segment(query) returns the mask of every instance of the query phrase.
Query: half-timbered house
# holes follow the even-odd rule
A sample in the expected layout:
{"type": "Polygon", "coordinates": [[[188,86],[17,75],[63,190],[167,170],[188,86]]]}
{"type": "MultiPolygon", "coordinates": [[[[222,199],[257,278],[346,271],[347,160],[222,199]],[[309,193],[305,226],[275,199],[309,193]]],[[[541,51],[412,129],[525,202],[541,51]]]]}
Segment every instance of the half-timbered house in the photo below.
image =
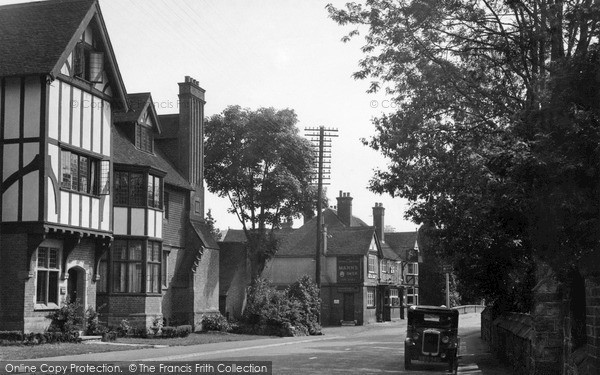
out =
{"type": "Polygon", "coordinates": [[[110,184],[112,137],[111,125],[113,109],[127,110],[126,93],[98,3],[92,0],[27,3],[0,7],[0,107],[1,201],[0,222],[0,329],[23,329],[29,331],[46,328],[48,313],[67,299],[80,300],[83,305],[95,306],[97,273],[100,258],[108,249],[112,236],[112,200],[110,184]]]}
{"type": "Polygon", "coordinates": [[[157,319],[165,319],[172,324],[199,324],[203,315],[218,312],[219,254],[217,246],[204,222],[203,140],[204,90],[189,76],[180,85],[178,114],[158,116],[149,93],[127,95],[97,0],[48,0],[0,7],[0,196],[0,330],[44,331],[50,323],[47,315],[68,301],[79,301],[82,315],[87,307],[96,308],[106,323],[114,327],[124,318],[135,326],[149,326],[157,319]]]}

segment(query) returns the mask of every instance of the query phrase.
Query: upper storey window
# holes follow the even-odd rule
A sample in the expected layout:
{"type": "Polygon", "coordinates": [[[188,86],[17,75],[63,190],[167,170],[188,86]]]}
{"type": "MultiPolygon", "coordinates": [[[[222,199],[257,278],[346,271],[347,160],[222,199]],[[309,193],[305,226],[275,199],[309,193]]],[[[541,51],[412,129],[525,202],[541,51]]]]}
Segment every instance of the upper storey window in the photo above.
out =
{"type": "Polygon", "coordinates": [[[65,189],[88,194],[96,195],[100,195],[99,186],[99,176],[100,178],[99,167],[100,161],[96,159],[67,150],[61,150],[61,187],[65,189]]]}
{"type": "Polygon", "coordinates": [[[94,51],[92,46],[84,42],[79,42],[75,48],[74,59],[74,75],[77,77],[93,83],[100,83],[103,81],[104,59],[104,54],[101,52],[94,51]]]}
{"type": "Polygon", "coordinates": [[[152,123],[149,117],[148,112],[146,112],[140,122],[136,124],[136,128],[135,143],[136,147],[141,150],[149,153],[153,153],[153,134],[152,123]]]}
{"type": "Polygon", "coordinates": [[[114,171],[114,204],[121,206],[162,208],[163,183],[162,178],[153,175],[140,172],[114,171]]]}

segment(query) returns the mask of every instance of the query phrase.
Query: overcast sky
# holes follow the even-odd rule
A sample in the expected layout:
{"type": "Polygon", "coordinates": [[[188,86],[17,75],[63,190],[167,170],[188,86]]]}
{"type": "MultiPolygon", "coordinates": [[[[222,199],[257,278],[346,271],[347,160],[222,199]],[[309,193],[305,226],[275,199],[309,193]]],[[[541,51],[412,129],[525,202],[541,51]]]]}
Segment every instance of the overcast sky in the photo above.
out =
{"type": "MultiPolygon", "coordinates": [[[[220,113],[227,105],[239,105],[246,108],[270,107],[294,109],[299,119],[299,128],[322,126],[337,128],[339,137],[333,139],[331,180],[327,195],[332,205],[340,191],[349,192],[353,199],[353,214],[372,225],[372,208],[376,202],[382,202],[385,208],[385,223],[401,231],[414,231],[417,225],[403,219],[405,204],[401,199],[369,193],[367,186],[375,168],[385,168],[385,161],[378,153],[361,144],[360,138],[368,138],[375,132],[370,120],[390,107],[389,98],[384,93],[366,94],[369,81],[356,81],[351,77],[361,57],[360,42],[343,43],[339,40],[349,30],[328,19],[324,1],[264,0],[100,0],[100,5],[128,93],[151,92],[159,114],[177,113],[178,84],[187,74],[197,80],[206,91],[205,115],[220,113]]],[[[225,212],[230,203],[209,194],[206,199],[206,208],[211,209],[219,228],[242,228],[235,216],[225,212]]],[[[20,2],[0,0],[0,4],[20,2]]],[[[342,6],[346,1],[330,1],[342,6]]]]}

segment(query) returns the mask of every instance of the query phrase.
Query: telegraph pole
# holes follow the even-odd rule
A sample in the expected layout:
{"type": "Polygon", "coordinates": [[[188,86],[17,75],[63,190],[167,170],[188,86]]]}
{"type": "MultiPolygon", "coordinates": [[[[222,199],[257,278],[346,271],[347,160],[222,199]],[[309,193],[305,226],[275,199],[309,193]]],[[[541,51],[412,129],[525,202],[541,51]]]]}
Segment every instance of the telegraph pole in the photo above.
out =
{"type": "Polygon", "coordinates": [[[321,287],[321,259],[323,238],[322,225],[322,195],[324,180],[330,180],[331,166],[331,137],[337,137],[337,129],[321,127],[313,128],[305,128],[306,136],[310,138],[313,155],[317,156],[316,164],[316,168],[313,168],[313,185],[316,174],[318,192],[317,193],[316,245],[315,256],[315,281],[319,290],[321,287]]]}

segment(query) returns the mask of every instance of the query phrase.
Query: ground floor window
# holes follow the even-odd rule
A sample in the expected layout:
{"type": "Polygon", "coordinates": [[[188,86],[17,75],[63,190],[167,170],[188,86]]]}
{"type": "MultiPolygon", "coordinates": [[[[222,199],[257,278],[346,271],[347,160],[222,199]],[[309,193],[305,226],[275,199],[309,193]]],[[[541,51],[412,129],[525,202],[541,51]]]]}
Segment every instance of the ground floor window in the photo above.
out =
{"type": "Polygon", "coordinates": [[[390,289],[390,302],[391,306],[398,306],[400,305],[399,300],[399,290],[397,289],[390,289]]]}
{"type": "Polygon", "coordinates": [[[375,289],[373,288],[368,288],[367,291],[367,307],[375,307],[375,289]]]}
{"type": "Polygon", "coordinates": [[[140,293],[142,290],[142,240],[115,240],[112,249],[112,280],[113,292],[120,293],[140,293]]]}
{"type": "Polygon", "coordinates": [[[59,259],[60,253],[59,248],[43,247],[39,247],[37,251],[36,293],[36,304],[50,305],[52,304],[59,305],[59,285],[60,263],[59,259]]]}
{"type": "Polygon", "coordinates": [[[99,271],[100,280],[98,286],[98,292],[127,293],[161,293],[162,278],[161,280],[163,258],[162,249],[162,244],[157,241],[138,239],[126,239],[121,238],[115,240],[108,255],[103,257],[100,262],[99,271]]]}
{"type": "Polygon", "coordinates": [[[419,304],[418,299],[418,288],[407,288],[406,297],[407,306],[408,305],[417,305],[419,304]]]}

